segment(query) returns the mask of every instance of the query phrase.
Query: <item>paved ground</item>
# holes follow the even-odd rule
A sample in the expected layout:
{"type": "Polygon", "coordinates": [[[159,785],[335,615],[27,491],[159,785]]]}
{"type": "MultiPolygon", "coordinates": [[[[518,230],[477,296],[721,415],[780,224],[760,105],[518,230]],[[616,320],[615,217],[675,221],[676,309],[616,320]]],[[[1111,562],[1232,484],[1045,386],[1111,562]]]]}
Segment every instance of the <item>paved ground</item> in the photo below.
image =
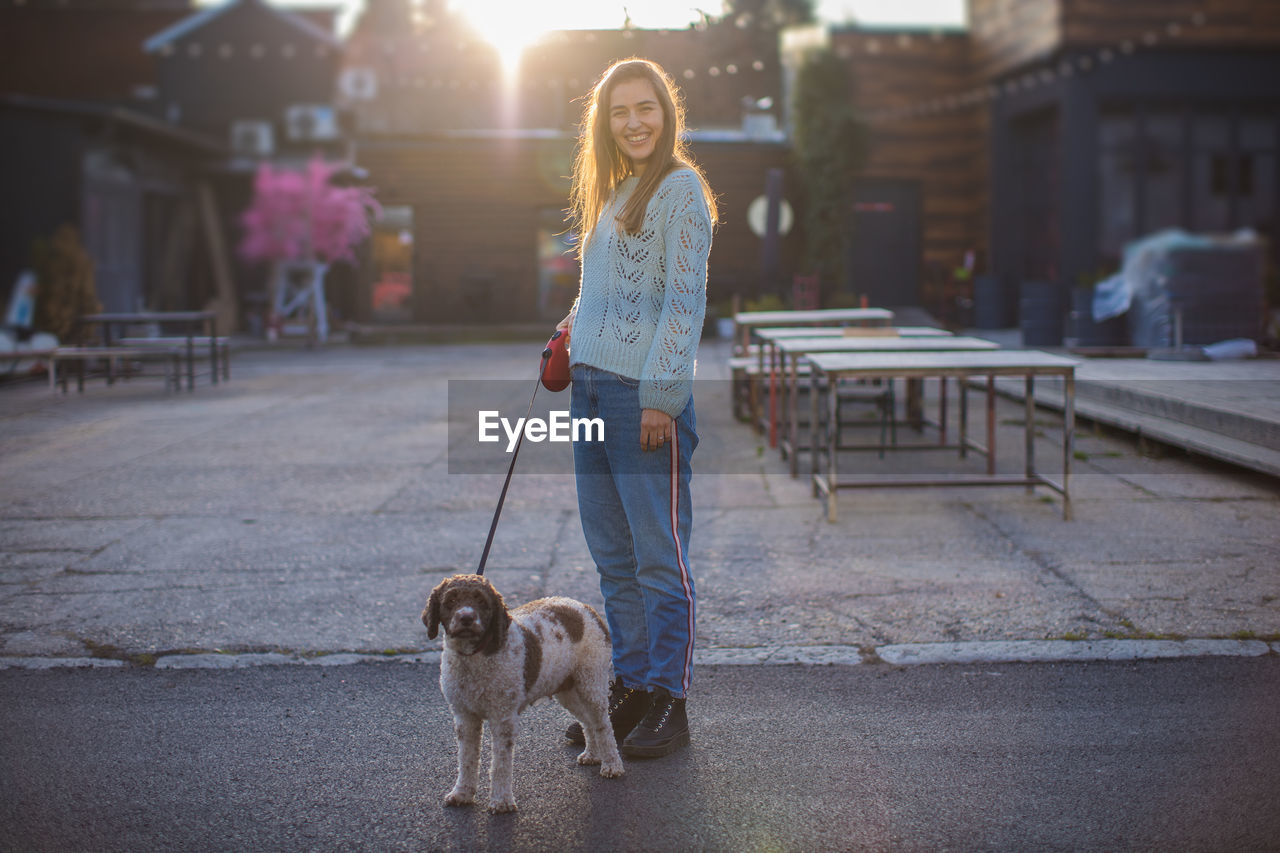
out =
{"type": "Polygon", "coordinates": [[[578,765],[561,735],[567,716],[553,704],[526,713],[516,748],[516,815],[488,816],[484,784],[478,808],[445,808],[441,801],[453,782],[453,738],[432,665],[364,664],[334,668],[287,666],[232,671],[78,670],[0,672],[0,850],[42,851],[465,850],[522,851],[830,851],[1274,850],[1280,835],[1280,731],[1274,723],[1280,659],[1271,658],[1050,665],[783,667],[699,667],[693,747],[660,761],[628,761],[626,776],[609,781],[578,765]]]}
{"type": "MultiPolygon", "coordinates": [[[[1075,520],[1064,523],[1058,497],[1021,488],[912,489],[842,494],[840,522],[829,524],[807,485],[730,412],[721,344],[702,351],[692,564],[700,593],[694,750],[668,761],[636,765],[616,786],[578,769],[558,742],[562,711],[535,708],[522,737],[517,789],[525,811],[511,822],[438,806],[453,760],[446,713],[435,687],[437,654],[418,618],[427,591],[446,574],[475,568],[506,465],[501,446],[475,442],[477,407],[524,414],[538,345],[495,344],[237,353],[230,384],[167,397],[149,380],[62,396],[34,384],[0,389],[0,849],[598,849],[617,844],[628,849],[1275,849],[1280,823],[1273,796],[1280,759],[1274,728],[1280,631],[1280,488],[1275,480],[1175,452],[1151,455],[1126,436],[1080,430],[1072,480],[1075,520]]],[[[566,447],[526,444],[487,572],[513,603],[554,592],[600,603],[577,516],[566,447]]],[[[849,459],[867,473],[973,471],[982,461],[919,451],[849,459]]],[[[1002,399],[997,412],[1001,469],[1021,466],[1022,406],[1002,399]]],[[[1055,460],[1056,414],[1036,413],[1038,459],[1055,460]]],[[[543,394],[538,409],[567,408],[567,397],[543,394]]]]}
{"type": "MultiPolygon", "coordinates": [[[[36,385],[0,388],[0,658],[135,658],[179,652],[406,653],[433,649],[417,617],[426,593],[444,574],[476,567],[508,458],[497,443],[478,456],[474,413],[484,398],[513,418],[524,413],[536,364],[536,345],[494,345],[253,352],[238,355],[230,384],[168,398],[149,380],[62,397],[36,385]]],[[[840,522],[828,525],[804,478],[792,480],[779,457],[730,415],[720,345],[707,346],[702,361],[692,563],[700,590],[699,649],[711,659],[793,659],[865,653],[897,644],[1146,638],[1280,640],[1280,490],[1277,481],[1179,455],[1151,459],[1130,440],[1080,430],[1072,481],[1076,520],[1063,523],[1057,496],[1016,487],[842,492],[840,522]]],[[[577,518],[567,445],[526,444],[489,563],[490,576],[514,602],[554,592],[599,603],[599,591],[577,518]]],[[[945,471],[983,464],[936,451],[853,459],[866,471],[945,471]]],[[[1003,400],[998,411],[1002,468],[1021,466],[1021,405],[1003,400]]],[[[1056,460],[1056,415],[1038,414],[1040,460],[1056,460]]],[[[538,407],[567,408],[567,396],[542,393],[538,407]]]]}

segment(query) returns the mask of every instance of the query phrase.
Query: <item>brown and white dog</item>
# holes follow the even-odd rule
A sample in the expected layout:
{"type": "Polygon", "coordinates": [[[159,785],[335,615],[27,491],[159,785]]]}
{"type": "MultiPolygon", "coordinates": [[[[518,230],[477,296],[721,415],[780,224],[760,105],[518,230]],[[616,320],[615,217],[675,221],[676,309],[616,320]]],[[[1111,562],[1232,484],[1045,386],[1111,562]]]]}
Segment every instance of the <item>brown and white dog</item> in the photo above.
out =
{"type": "Polygon", "coordinates": [[[607,714],[608,684],[611,668],[611,645],[607,627],[593,608],[575,600],[561,597],[543,598],[508,611],[500,593],[480,575],[454,575],[434,587],[421,617],[432,639],[443,625],[445,637],[439,684],[453,712],[458,749],[458,776],[452,791],[444,798],[446,806],[472,805],[478,785],[482,722],[488,720],[492,748],[490,812],[508,812],[516,809],[512,783],[512,766],[518,715],[537,700],[552,696],[582,723],[587,746],[577,759],[580,765],[601,765],[600,776],[619,777],[625,772],[607,714]]]}

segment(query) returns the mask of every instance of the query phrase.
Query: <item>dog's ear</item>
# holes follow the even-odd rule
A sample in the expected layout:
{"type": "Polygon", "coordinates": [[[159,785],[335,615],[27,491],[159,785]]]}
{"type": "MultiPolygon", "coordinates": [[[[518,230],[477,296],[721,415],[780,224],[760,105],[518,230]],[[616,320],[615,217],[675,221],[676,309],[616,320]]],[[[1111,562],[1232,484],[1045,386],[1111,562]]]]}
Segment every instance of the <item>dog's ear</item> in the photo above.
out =
{"type": "Polygon", "coordinates": [[[503,598],[499,592],[490,584],[486,584],[486,593],[489,597],[491,610],[490,624],[486,632],[486,643],[484,647],[484,654],[489,655],[495,654],[506,644],[508,630],[512,620],[503,598]]]}
{"type": "Polygon", "coordinates": [[[430,594],[427,604],[422,613],[422,620],[427,629],[429,639],[433,639],[437,637],[440,619],[440,602],[446,581],[442,582],[434,588],[430,594]]]}

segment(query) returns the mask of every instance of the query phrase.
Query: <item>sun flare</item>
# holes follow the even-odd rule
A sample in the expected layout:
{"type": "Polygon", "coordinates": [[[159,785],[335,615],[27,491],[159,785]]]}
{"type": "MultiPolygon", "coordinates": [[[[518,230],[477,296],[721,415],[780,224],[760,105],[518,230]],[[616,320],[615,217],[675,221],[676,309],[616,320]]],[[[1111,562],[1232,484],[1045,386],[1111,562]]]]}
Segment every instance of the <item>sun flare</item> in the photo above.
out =
{"type": "Polygon", "coordinates": [[[509,74],[514,73],[526,48],[543,36],[547,32],[546,11],[539,4],[525,0],[470,0],[460,10],[472,28],[497,51],[505,71],[509,74]]]}

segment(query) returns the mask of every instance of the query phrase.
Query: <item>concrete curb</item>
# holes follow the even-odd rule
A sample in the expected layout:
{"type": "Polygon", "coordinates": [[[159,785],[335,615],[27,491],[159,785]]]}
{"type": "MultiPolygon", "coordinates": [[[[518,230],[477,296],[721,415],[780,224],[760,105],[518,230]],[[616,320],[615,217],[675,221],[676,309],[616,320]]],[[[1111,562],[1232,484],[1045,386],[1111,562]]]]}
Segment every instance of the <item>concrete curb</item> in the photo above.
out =
{"type": "Polygon", "coordinates": [[[58,668],[119,668],[127,665],[126,661],[114,659],[77,657],[71,658],[43,657],[5,657],[0,659],[0,670],[13,669],[44,670],[58,668]]]}
{"type": "Polygon", "coordinates": [[[1137,640],[1105,639],[1088,641],[1025,641],[890,645],[877,650],[879,657],[887,663],[898,665],[911,665],[945,663],[980,663],[1101,661],[1138,660],[1215,656],[1263,656],[1275,650],[1263,641],[1243,640],[1137,640]]]}
{"type": "Polygon", "coordinates": [[[439,660],[440,652],[426,652],[416,654],[394,655],[366,655],[351,653],[339,653],[306,657],[276,653],[234,654],[176,654],[162,656],[156,660],[155,667],[159,669],[236,669],[257,666],[282,665],[339,666],[371,662],[412,663],[433,663],[439,660]]]}
{"type": "MultiPolygon", "coordinates": [[[[851,666],[877,660],[898,666],[988,663],[1112,662],[1220,656],[1248,658],[1280,653],[1280,644],[1254,640],[1193,639],[1187,640],[1134,640],[1106,639],[1082,641],[1067,640],[896,644],[866,650],[855,646],[809,646],[706,649],[696,653],[695,662],[702,666],[746,666],[779,665],[851,666]]],[[[439,663],[440,651],[427,651],[419,653],[392,655],[339,653],[305,656],[276,653],[225,654],[213,653],[163,655],[155,660],[155,669],[237,669],[261,666],[301,665],[334,667],[363,663],[439,663]]],[[[116,668],[128,665],[126,661],[102,658],[0,657],[0,669],[116,668]]]]}
{"type": "Polygon", "coordinates": [[[856,665],[865,662],[865,657],[860,648],[853,646],[811,646],[807,647],[771,647],[711,649],[695,651],[695,663],[699,665],[775,665],[796,664],[819,665],[856,665]]]}

